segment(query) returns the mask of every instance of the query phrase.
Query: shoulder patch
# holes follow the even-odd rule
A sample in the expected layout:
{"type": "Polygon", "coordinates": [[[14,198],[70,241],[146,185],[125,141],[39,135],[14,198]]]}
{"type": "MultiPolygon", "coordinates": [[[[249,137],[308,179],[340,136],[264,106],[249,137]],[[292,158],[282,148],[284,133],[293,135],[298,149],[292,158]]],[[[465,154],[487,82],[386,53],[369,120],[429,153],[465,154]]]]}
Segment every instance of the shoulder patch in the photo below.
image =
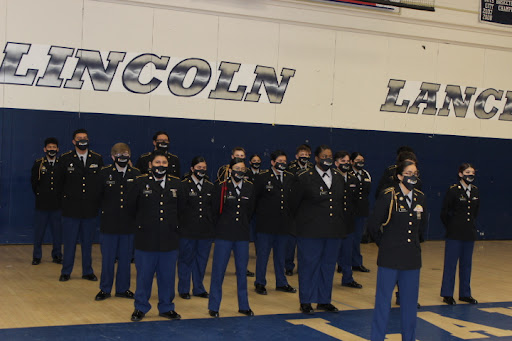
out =
{"type": "Polygon", "coordinates": [[[342,175],[341,171],[339,169],[335,168],[331,168],[331,171],[333,171],[333,173],[337,174],[342,175]]]}

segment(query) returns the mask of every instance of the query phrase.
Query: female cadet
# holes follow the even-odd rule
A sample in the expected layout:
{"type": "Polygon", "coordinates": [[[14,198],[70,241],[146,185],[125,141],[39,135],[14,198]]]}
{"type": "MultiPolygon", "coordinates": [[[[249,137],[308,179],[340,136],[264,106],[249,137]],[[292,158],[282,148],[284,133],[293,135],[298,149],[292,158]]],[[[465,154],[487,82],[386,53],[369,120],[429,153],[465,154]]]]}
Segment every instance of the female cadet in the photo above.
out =
{"type": "Polygon", "coordinates": [[[258,154],[254,154],[249,158],[250,163],[250,167],[246,174],[248,180],[249,180],[254,183],[256,176],[260,174],[261,170],[261,165],[262,161],[259,155],[258,154]]]}
{"type": "Polygon", "coordinates": [[[190,299],[190,282],[192,276],[193,288],[192,295],[208,299],[208,294],[203,284],[205,272],[211,248],[214,231],[214,226],[212,204],[212,196],[214,185],[206,179],[207,164],[205,158],[201,156],[197,156],[191,161],[190,176],[181,181],[181,187],[178,198],[178,210],[180,226],[180,244],[178,260],[178,292],[180,297],[184,299],[190,299]]]}
{"type": "Polygon", "coordinates": [[[213,196],[213,208],[216,215],[215,238],[215,245],[212,268],[209,303],[208,307],[210,316],[219,318],[219,312],[222,296],[222,284],[231,253],[233,249],[236,270],[239,313],[249,316],[254,316],[253,311],[249,308],[246,274],[249,256],[250,221],[253,209],[253,183],[245,179],[246,167],[243,159],[235,158],[230,161],[228,169],[229,176],[227,180],[216,184],[213,196]]]}
{"type": "Polygon", "coordinates": [[[402,340],[409,341],[415,341],[417,306],[421,260],[420,235],[426,224],[427,215],[425,206],[426,202],[424,194],[415,188],[418,172],[415,162],[405,161],[397,165],[396,171],[398,183],[394,186],[384,190],[377,200],[375,208],[368,221],[368,228],[379,248],[377,264],[378,266],[376,296],[371,335],[371,341],[385,340],[387,322],[389,317],[391,296],[397,281],[400,287],[401,299],[401,314],[402,340]]]}
{"type": "Polygon", "coordinates": [[[475,177],[475,169],[470,163],[463,163],[459,168],[459,182],[450,187],[444,198],[441,214],[441,218],[446,230],[446,235],[444,268],[441,294],[444,302],[450,305],[456,305],[453,295],[457,262],[459,262],[459,300],[473,304],[478,304],[477,300],[471,296],[470,282],[474,242],[477,238],[477,234],[475,222],[479,209],[479,192],[477,187],[472,184],[475,177]]]}

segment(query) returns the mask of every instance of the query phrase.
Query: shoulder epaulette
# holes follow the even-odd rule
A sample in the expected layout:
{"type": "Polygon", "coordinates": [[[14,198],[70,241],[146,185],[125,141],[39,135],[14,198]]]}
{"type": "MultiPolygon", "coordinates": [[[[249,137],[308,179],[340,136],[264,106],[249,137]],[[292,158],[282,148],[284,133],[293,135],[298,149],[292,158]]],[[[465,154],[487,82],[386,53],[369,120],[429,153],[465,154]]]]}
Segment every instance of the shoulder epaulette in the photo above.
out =
{"type": "Polygon", "coordinates": [[[243,181],[251,184],[253,184],[253,182],[249,180],[245,180],[243,181]]]}
{"type": "Polygon", "coordinates": [[[168,155],[178,158],[177,155],[167,152],[168,155]]]}
{"type": "Polygon", "coordinates": [[[415,188],[414,187],[414,191],[415,191],[423,195],[425,194],[420,190],[415,188]]]}
{"type": "Polygon", "coordinates": [[[204,179],[205,182],[213,185],[214,184],[210,181],[206,179],[204,179]]]}
{"type": "Polygon", "coordinates": [[[269,170],[262,170],[258,173],[260,174],[264,174],[269,172],[269,170]]]}
{"type": "Polygon", "coordinates": [[[456,187],[461,186],[458,184],[452,184],[454,185],[450,186],[450,189],[456,187]]]}
{"type": "Polygon", "coordinates": [[[386,169],[391,170],[397,168],[397,165],[395,164],[393,165],[388,166],[388,168],[386,169]]]}
{"type": "Polygon", "coordinates": [[[106,169],[113,166],[112,163],[111,165],[103,166],[101,169],[101,170],[106,169]]]}
{"type": "Polygon", "coordinates": [[[146,177],[150,175],[147,174],[143,174],[136,176],[136,178],[146,177]]]}
{"type": "Polygon", "coordinates": [[[340,174],[338,175],[343,175],[339,169],[335,168],[331,168],[331,170],[335,173],[340,174]]]}
{"type": "Polygon", "coordinates": [[[183,178],[185,179],[182,179],[181,183],[182,181],[182,183],[185,182],[190,182],[192,181],[188,178],[183,178]]]}
{"type": "Polygon", "coordinates": [[[168,177],[180,180],[180,178],[173,175],[168,174],[168,177]]]}
{"type": "Polygon", "coordinates": [[[145,157],[151,155],[152,152],[148,152],[141,154],[140,158],[141,157],[145,157]]]}
{"type": "Polygon", "coordinates": [[[38,159],[37,158],[36,162],[42,161],[44,158],[45,157],[42,157],[38,159]]]}
{"type": "Polygon", "coordinates": [[[136,170],[140,172],[140,169],[136,167],[132,166],[131,167],[131,168],[136,170]]]}
{"type": "Polygon", "coordinates": [[[298,173],[297,176],[300,176],[309,172],[312,176],[313,173],[308,169],[307,169],[305,170],[304,170],[298,173]]]}
{"type": "Polygon", "coordinates": [[[383,190],[384,195],[385,194],[392,192],[394,192],[394,187],[389,187],[383,190]]]}
{"type": "Polygon", "coordinates": [[[293,173],[286,170],[282,172],[289,174],[290,175],[295,175],[293,173]]]}
{"type": "Polygon", "coordinates": [[[62,156],[67,155],[72,153],[72,151],[69,151],[63,154],[62,155],[62,156]]]}
{"type": "Polygon", "coordinates": [[[472,184],[471,186],[477,189],[478,189],[478,187],[472,184]]]}
{"type": "Polygon", "coordinates": [[[101,154],[98,153],[91,150],[90,149],[91,154],[94,154],[101,157],[101,154]]]}

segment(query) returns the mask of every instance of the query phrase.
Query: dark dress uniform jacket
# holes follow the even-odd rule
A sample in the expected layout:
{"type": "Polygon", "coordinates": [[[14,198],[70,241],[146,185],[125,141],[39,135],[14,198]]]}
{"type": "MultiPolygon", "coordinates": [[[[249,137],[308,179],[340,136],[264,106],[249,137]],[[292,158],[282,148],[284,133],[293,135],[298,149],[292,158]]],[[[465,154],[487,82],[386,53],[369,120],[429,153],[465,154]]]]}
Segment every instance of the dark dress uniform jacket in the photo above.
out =
{"type": "MultiPolygon", "coordinates": [[[[168,160],[168,174],[172,175],[176,177],[181,177],[179,158],[175,155],[166,151],[166,156],[168,160]]],[[[138,160],[136,164],[136,168],[140,170],[141,174],[149,174],[149,164],[152,152],[148,152],[141,155],[138,160]]]]}
{"type": "Polygon", "coordinates": [[[152,252],[166,252],[178,249],[179,245],[178,224],[178,209],[177,205],[179,188],[181,182],[178,178],[171,175],[166,175],[165,188],[162,188],[160,183],[155,181],[154,176],[145,174],[137,177],[135,185],[129,195],[131,201],[130,205],[134,205],[136,214],[135,249],[152,252]]]}
{"type": "Polygon", "coordinates": [[[141,174],[138,169],[128,166],[125,173],[119,172],[114,164],[101,168],[100,173],[102,184],[101,219],[100,230],[102,233],[115,234],[131,234],[135,232],[135,212],[134,207],[129,205],[128,195],[135,184],[135,178],[141,174]]]}
{"type": "Polygon", "coordinates": [[[230,177],[227,181],[215,184],[214,197],[214,210],[216,217],[215,236],[219,239],[234,241],[250,241],[250,220],[252,216],[254,208],[254,187],[252,183],[246,180],[242,180],[243,182],[240,195],[238,195],[230,177]],[[221,201],[222,203],[222,213],[220,214],[221,201]],[[223,186],[226,186],[223,192],[223,186]]]}
{"type": "Polygon", "coordinates": [[[466,192],[461,184],[454,184],[447,192],[444,199],[441,214],[441,219],[446,229],[446,238],[450,239],[468,241],[473,241],[477,239],[477,234],[475,222],[479,211],[480,202],[479,197],[479,191],[477,187],[471,184],[471,188],[470,197],[468,197],[466,192]]]}
{"type": "Polygon", "coordinates": [[[178,204],[179,226],[180,236],[190,239],[209,239],[214,237],[214,224],[213,201],[214,184],[204,178],[200,192],[194,181],[190,178],[186,178],[181,183],[181,187],[178,193],[178,204]]]}
{"type": "Polygon", "coordinates": [[[95,218],[98,214],[100,205],[102,183],[101,182],[100,171],[104,164],[101,155],[89,150],[85,166],[80,160],[76,152],[72,151],[66,153],[62,155],[59,161],[59,177],[63,186],[62,209],[62,216],[81,219],[95,218]]]}
{"type": "Polygon", "coordinates": [[[423,193],[415,188],[413,194],[412,204],[410,208],[398,184],[396,186],[386,189],[378,198],[373,212],[368,221],[368,229],[374,239],[379,247],[377,265],[380,266],[398,270],[413,270],[421,268],[421,257],[420,238],[426,225],[427,217],[426,199],[423,193]]]}
{"type": "Polygon", "coordinates": [[[62,184],[59,180],[58,169],[58,158],[55,159],[53,167],[45,156],[35,161],[31,171],[31,182],[33,191],[36,197],[35,205],[37,210],[57,210],[61,208],[62,184]]]}
{"type": "Polygon", "coordinates": [[[360,181],[357,175],[354,171],[351,172],[354,176],[358,184],[357,190],[356,191],[354,212],[355,216],[363,217],[367,217],[369,214],[369,192],[370,194],[372,180],[370,175],[367,171],[363,169],[362,172],[362,177],[360,181]]]}
{"type": "Polygon", "coordinates": [[[310,170],[310,169],[314,168],[314,164],[309,161],[306,162],[305,168],[301,168],[298,160],[294,160],[288,164],[288,171],[295,175],[297,175],[302,172],[306,170],[310,170]]]}
{"type": "Polygon", "coordinates": [[[343,210],[345,225],[346,223],[347,234],[355,233],[355,226],[354,222],[355,214],[355,209],[356,205],[359,186],[359,181],[354,175],[347,171],[347,180],[345,181],[343,175],[342,177],[344,181],[344,190],[343,203],[344,205],[343,210]]]}
{"type": "Polygon", "coordinates": [[[256,178],[261,174],[264,172],[268,171],[260,168],[258,173],[255,174],[251,168],[249,168],[246,173],[247,180],[248,180],[254,184],[255,184],[256,178]]]}
{"type": "Polygon", "coordinates": [[[313,169],[300,173],[292,189],[290,204],[291,209],[295,219],[297,237],[310,238],[341,238],[345,237],[347,233],[347,229],[343,214],[344,202],[344,182],[343,177],[339,171],[331,169],[332,181],[330,190],[314,167],[313,169]]]}
{"type": "Polygon", "coordinates": [[[256,231],[260,233],[275,234],[289,234],[291,231],[291,225],[292,221],[289,204],[291,190],[295,177],[291,172],[283,171],[283,184],[275,175],[273,169],[264,171],[256,178],[255,187],[256,209],[255,208],[256,220],[256,231]]]}

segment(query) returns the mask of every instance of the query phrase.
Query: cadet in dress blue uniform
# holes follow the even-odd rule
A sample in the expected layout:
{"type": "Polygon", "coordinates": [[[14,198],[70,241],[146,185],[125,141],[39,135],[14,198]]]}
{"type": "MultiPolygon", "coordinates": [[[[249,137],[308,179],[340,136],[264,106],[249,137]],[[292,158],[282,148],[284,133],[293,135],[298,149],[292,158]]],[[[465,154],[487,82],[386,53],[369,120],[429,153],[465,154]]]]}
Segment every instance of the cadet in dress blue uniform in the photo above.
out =
{"type": "Polygon", "coordinates": [[[159,131],[154,134],[153,139],[154,151],[145,153],[140,156],[136,164],[136,168],[139,169],[142,174],[148,174],[149,170],[148,166],[152,158],[151,154],[156,150],[160,150],[164,153],[168,160],[168,169],[167,173],[176,177],[180,177],[181,175],[179,158],[175,155],[169,152],[168,152],[170,141],[169,135],[163,131],[159,131]]]}
{"type": "Polygon", "coordinates": [[[138,177],[132,191],[129,195],[130,205],[134,205],[136,213],[135,254],[137,274],[135,298],[135,309],[131,317],[131,321],[140,321],[151,308],[149,301],[151,294],[153,279],[156,272],[158,290],[158,308],[160,316],[170,319],[181,319],[180,315],[176,313],[173,301],[175,294],[175,278],[179,244],[178,225],[178,210],[177,205],[179,188],[181,183],[180,179],[172,175],[167,174],[168,166],[168,160],[165,152],[155,151],[149,164],[150,174],[142,175],[138,177]]]}
{"type": "Polygon", "coordinates": [[[295,179],[294,175],[286,170],[287,164],[287,156],[283,151],[278,150],[271,153],[271,169],[263,171],[256,177],[255,188],[256,208],[255,212],[257,237],[256,242],[256,274],[255,289],[258,294],[266,295],[267,291],[265,287],[266,283],[266,274],[268,261],[271,249],[273,252],[273,259],[276,282],[276,290],[291,293],[295,293],[296,289],[290,286],[287,281],[284,270],[286,245],[288,241],[291,227],[291,216],[289,206],[290,191],[295,179]]]}
{"type": "Polygon", "coordinates": [[[206,179],[207,165],[206,160],[201,156],[197,156],[192,160],[190,170],[190,176],[182,181],[178,198],[178,202],[180,229],[180,247],[178,259],[178,292],[181,298],[190,299],[190,283],[192,278],[193,288],[192,295],[204,298],[210,297],[203,284],[207,264],[209,257],[214,235],[214,218],[212,204],[212,198],[214,186],[211,182],[206,179]]]}
{"type": "Polygon", "coordinates": [[[135,228],[135,214],[134,207],[129,206],[128,195],[134,186],[136,177],[140,175],[139,170],[130,166],[131,151],[128,145],[124,143],[116,143],[111,150],[111,157],[114,163],[101,169],[100,173],[102,184],[100,235],[102,260],[102,270],[100,280],[100,292],[96,295],[95,300],[100,301],[111,297],[111,290],[113,285],[115,272],[115,260],[118,260],[116,279],[116,287],[115,296],[133,299],[135,295],[130,290],[131,260],[133,253],[133,247],[135,228]]]}
{"type": "Polygon", "coordinates": [[[470,163],[463,163],[459,168],[459,174],[460,182],[451,186],[444,198],[441,214],[441,218],[446,230],[446,234],[444,268],[441,294],[444,302],[450,305],[456,305],[453,295],[457,262],[459,262],[459,300],[473,304],[478,304],[477,300],[472,297],[470,284],[472,263],[472,258],[474,243],[477,238],[477,232],[475,223],[479,210],[480,203],[478,188],[473,183],[475,176],[475,169],[470,163]]]}
{"type": "Polygon", "coordinates": [[[260,156],[258,154],[254,154],[249,158],[250,166],[246,175],[247,180],[251,181],[254,185],[257,176],[262,171],[261,166],[262,161],[260,156]]]}
{"type": "Polygon", "coordinates": [[[63,265],[59,281],[68,281],[73,269],[77,240],[80,235],[82,258],[82,278],[93,281],[97,281],[92,266],[92,260],[91,255],[93,238],[96,230],[97,218],[99,211],[101,192],[101,183],[100,170],[103,166],[102,156],[89,149],[88,133],[84,128],[74,131],[72,142],[75,146],[75,150],[63,154],[59,161],[59,178],[63,187],[62,208],[62,218],[64,253],[63,258],[63,265]]]}
{"type": "MultiPolygon", "coordinates": [[[[295,159],[288,164],[288,168],[287,170],[296,176],[301,173],[314,167],[313,163],[309,162],[311,155],[311,147],[306,144],[302,144],[296,148],[296,152],[295,159]]],[[[297,244],[294,225],[292,225],[292,230],[289,236],[286,248],[285,261],[285,274],[288,276],[293,276],[293,271],[295,267],[295,254],[297,244]]]]}
{"type": "MultiPolygon", "coordinates": [[[[396,154],[396,159],[395,163],[387,167],[384,171],[377,185],[375,196],[376,200],[381,193],[381,192],[386,189],[395,185],[396,181],[396,170],[397,164],[406,160],[413,161],[417,163],[417,160],[414,151],[411,147],[407,146],[402,146],[397,149],[396,154]]],[[[417,189],[421,189],[417,184],[417,189]]]]}
{"type": "Polygon", "coordinates": [[[214,197],[214,211],[217,216],[215,231],[216,236],[211,278],[210,293],[208,307],[210,316],[219,318],[219,312],[222,296],[222,285],[227,265],[233,250],[236,270],[239,313],[249,316],[255,315],[249,306],[247,288],[247,278],[246,273],[249,256],[249,224],[252,214],[254,202],[253,193],[253,184],[245,179],[246,168],[243,159],[233,158],[230,163],[228,180],[215,184],[214,197]]]}
{"type": "Polygon", "coordinates": [[[355,218],[354,222],[355,228],[352,255],[352,264],[353,270],[364,272],[368,272],[371,271],[363,265],[363,258],[361,252],[360,246],[364,232],[368,215],[369,215],[369,195],[371,188],[371,184],[372,180],[370,174],[364,169],[365,161],[364,156],[358,152],[353,152],[351,155],[351,161],[353,169],[351,173],[355,176],[358,182],[355,198],[355,203],[354,214],[355,218]]]}
{"type": "Polygon", "coordinates": [[[31,182],[33,191],[36,197],[35,207],[34,228],[34,244],[32,265],[36,265],[40,264],[42,256],[42,244],[47,226],[51,225],[52,238],[53,242],[52,255],[53,263],[62,264],[62,236],[61,213],[61,184],[58,180],[58,175],[57,173],[59,160],[57,154],[59,150],[58,145],[58,139],[51,137],[44,140],[44,151],[46,156],[35,161],[31,171],[31,182]]]}
{"type": "Polygon", "coordinates": [[[303,313],[308,314],[314,313],[311,303],[317,302],[317,309],[332,312],[338,312],[337,308],[331,304],[331,298],[336,262],[342,238],[346,236],[346,228],[343,215],[344,180],[339,171],[331,168],[333,164],[333,157],[331,149],[325,145],[320,145],[315,152],[316,167],[299,174],[293,187],[290,203],[292,211],[295,215],[297,234],[300,308],[303,313]]]}
{"type": "Polygon", "coordinates": [[[379,248],[377,264],[378,266],[376,296],[371,335],[371,341],[377,341],[384,340],[389,317],[391,299],[394,287],[398,283],[400,287],[401,299],[401,313],[402,341],[415,341],[417,308],[421,262],[420,236],[426,225],[427,210],[425,195],[413,187],[417,182],[417,172],[416,163],[406,161],[397,165],[396,174],[400,183],[383,191],[376,203],[375,208],[368,221],[368,228],[379,248]]]}
{"type": "Polygon", "coordinates": [[[343,210],[344,218],[347,230],[347,235],[342,239],[337,262],[338,264],[338,273],[343,273],[341,284],[343,286],[360,289],[362,285],[355,281],[353,277],[352,262],[352,251],[354,240],[354,233],[355,229],[354,222],[354,211],[356,198],[359,181],[351,172],[352,167],[349,153],[345,151],[339,151],[334,155],[335,166],[340,172],[342,174],[344,181],[344,192],[343,201],[344,205],[343,210]]]}

